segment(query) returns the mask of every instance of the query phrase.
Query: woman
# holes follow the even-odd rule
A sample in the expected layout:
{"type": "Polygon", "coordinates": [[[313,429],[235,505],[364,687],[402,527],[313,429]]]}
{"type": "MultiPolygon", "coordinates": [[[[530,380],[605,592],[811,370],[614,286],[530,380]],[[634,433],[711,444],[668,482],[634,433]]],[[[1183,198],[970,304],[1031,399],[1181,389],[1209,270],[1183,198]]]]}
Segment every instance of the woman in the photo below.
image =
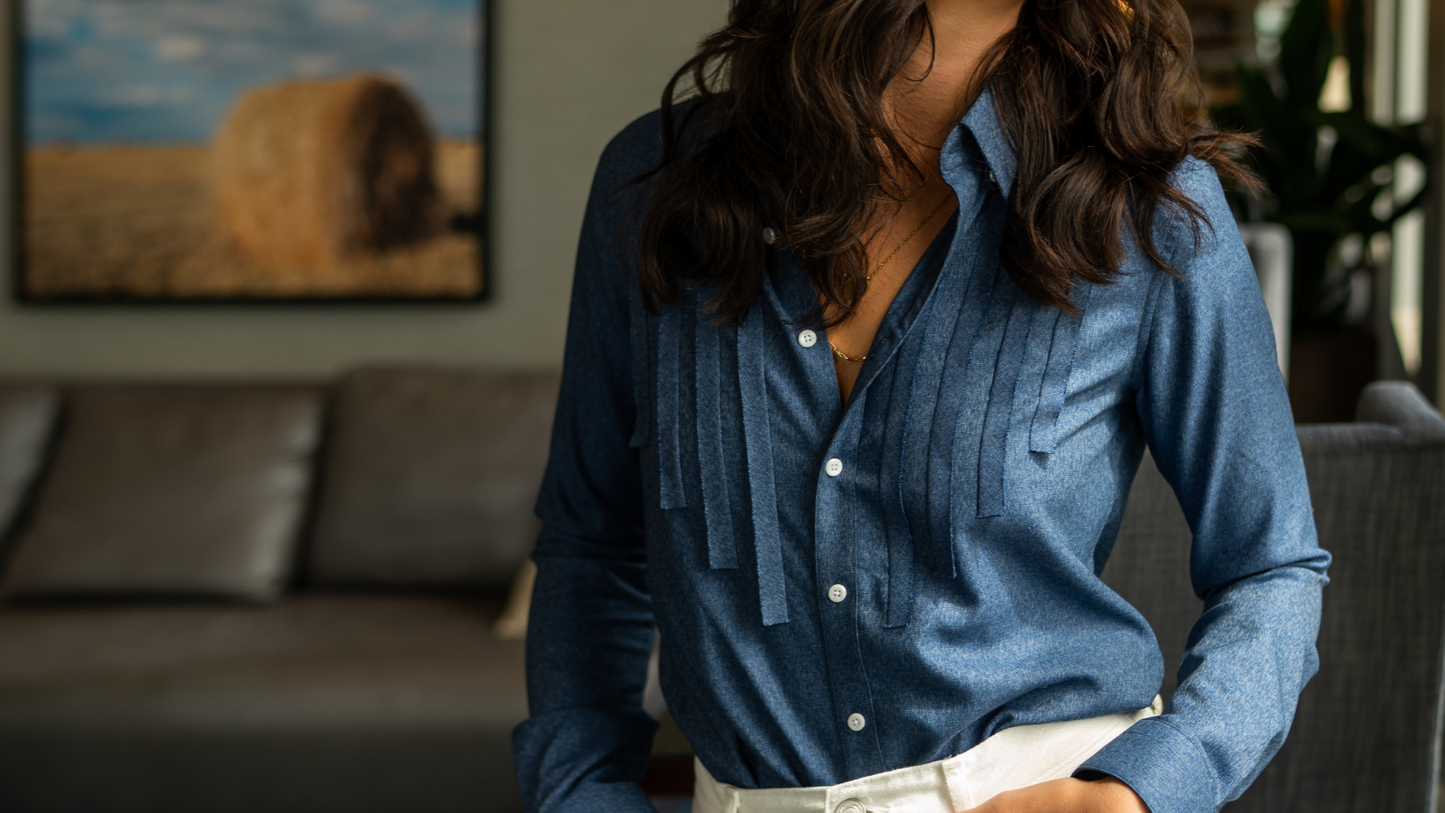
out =
{"type": "Polygon", "coordinates": [[[527,650],[532,717],[514,735],[519,777],[531,811],[648,811],[639,786],[655,724],[639,707],[654,623],[661,634],[661,684],[675,719],[698,753],[696,811],[1089,811],[1211,811],[1241,793],[1284,739],[1299,692],[1318,665],[1314,647],[1327,555],[1317,547],[1303,470],[1265,308],[1216,176],[1245,177],[1229,160],[1241,137],[1208,133],[1187,107],[1189,32],[1176,0],[734,0],[729,21],[684,69],[698,97],[674,107],[676,77],[660,111],[620,133],[602,157],[582,234],[552,456],[538,509],[544,522],[527,650]],[[1173,485],[1195,533],[1191,578],[1205,605],[1167,708],[1157,702],[1164,666],[1148,623],[1098,580],[1145,446],[1173,485]]]}

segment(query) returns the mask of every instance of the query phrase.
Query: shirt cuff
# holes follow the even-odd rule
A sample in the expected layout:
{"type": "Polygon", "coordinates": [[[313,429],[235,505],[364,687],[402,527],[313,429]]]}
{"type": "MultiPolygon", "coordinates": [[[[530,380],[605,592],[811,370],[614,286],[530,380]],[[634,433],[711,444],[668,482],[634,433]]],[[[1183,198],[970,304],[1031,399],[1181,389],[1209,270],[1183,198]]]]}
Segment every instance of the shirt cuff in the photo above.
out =
{"type": "Polygon", "coordinates": [[[597,813],[602,810],[611,813],[656,813],[656,809],[637,783],[595,783],[584,787],[557,806],[549,808],[549,813],[597,813]]]}
{"type": "Polygon", "coordinates": [[[525,809],[530,813],[578,813],[604,810],[617,813],[651,813],[655,811],[638,784],[647,768],[657,723],[640,709],[632,713],[600,709],[579,708],[556,711],[528,719],[515,728],[512,737],[516,771],[525,809]]]}
{"type": "Polygon", "coordinates": [[[1124,782],[1144,801],[1151,813],[1201,813],[1218,809],[1216,783],[1203,748],[1194,738],[1182,732],[1162,717],[1154,717],[1136,723],[1079,766],[1074,775],[1093,773],[1105,774],[1124,782]]]}

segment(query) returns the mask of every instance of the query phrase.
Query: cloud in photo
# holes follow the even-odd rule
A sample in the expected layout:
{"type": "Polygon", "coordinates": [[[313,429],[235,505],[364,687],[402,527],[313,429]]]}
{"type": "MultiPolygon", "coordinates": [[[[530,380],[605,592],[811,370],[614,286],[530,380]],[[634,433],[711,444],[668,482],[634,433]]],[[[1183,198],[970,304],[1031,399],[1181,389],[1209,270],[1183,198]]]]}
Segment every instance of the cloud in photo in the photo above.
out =
{"type": "Polygon", "coordinates": [[[285,79],[377,71],[404,81],[439,134],[454,137],[478,136],[481,99],[477,43],[481,35],[477,0],[39,0],[25,2],[24,37],[26,132],[32,143],[192,143],[208,141],[241,91],[285,79]]]}

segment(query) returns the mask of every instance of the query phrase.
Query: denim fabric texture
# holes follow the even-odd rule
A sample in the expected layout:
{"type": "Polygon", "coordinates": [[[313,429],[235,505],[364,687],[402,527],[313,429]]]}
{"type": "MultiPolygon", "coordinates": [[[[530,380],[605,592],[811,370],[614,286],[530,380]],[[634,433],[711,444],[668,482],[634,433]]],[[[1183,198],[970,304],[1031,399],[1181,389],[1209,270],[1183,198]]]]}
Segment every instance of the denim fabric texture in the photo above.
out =
{"type": "Polygon", "coordinates": [[[1042,306],[1022,294],[997,260],[1014,156],[985,93],[948,137],[940,166],[961,204],[889,308],[846,407],[840,399],[825,327],[806,321],[817,295],[781,240],[770,248],[767,287],[741,326],[716,326],[701,310],[707,291],[686,290],[682,306],[646,314],[638,296],[631,250],[646,187],[625,184],[659,160],[658,116],[642,117],[613,140],[601,158],[585,220],[574,281],[562,389],[538,514],[545,524],[533,554],[538,567],[527,645],[530,717],[513,735],[518,773],[529,811],[650,811],[638,787],[656,724],[640,707],[654,623],[661,632],[661,683],[673,715],[713,777],[742,789],[826,785],[956,755],[1011,726],[1095,717],[1145,708],[1160,689],[1165,667],[1147,621],[1100,580],[1145,445],[1173,486],[1193,529],[1192,582],[1205,604],[1164,714],[1137,723],[1081,767],[1126,781],[1156,813],[1211,811],[1240,794],[1284,741],[1300,690],[1317,669],[1315,646],[1328,555],[1318,547],[1299,448],[1259,285],[1211,167],[1189,158],[1172,181],[1206,211],[1211,225],[1196,236],[1182,218],[1162,210],[1154,237],[1178,276],[1157,270],[1132,246],[1117,282],[1076,288],[1079,316],[1042,306]]]}

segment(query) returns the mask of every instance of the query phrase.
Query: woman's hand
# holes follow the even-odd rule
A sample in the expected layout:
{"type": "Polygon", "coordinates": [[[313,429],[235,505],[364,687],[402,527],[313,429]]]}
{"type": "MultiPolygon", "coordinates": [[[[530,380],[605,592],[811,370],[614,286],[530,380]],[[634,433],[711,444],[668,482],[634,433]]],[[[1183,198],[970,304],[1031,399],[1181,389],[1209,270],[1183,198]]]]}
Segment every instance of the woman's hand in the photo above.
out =
{"type": "Polygon", "coordinates": [[[996,795],[987,802],[964,813],[1150,813],[1140,797],[1124,783],[1109,776],[1093,781],[1086,781],[1074,778],[1065,778],[1050,781],[996,795]]]}

